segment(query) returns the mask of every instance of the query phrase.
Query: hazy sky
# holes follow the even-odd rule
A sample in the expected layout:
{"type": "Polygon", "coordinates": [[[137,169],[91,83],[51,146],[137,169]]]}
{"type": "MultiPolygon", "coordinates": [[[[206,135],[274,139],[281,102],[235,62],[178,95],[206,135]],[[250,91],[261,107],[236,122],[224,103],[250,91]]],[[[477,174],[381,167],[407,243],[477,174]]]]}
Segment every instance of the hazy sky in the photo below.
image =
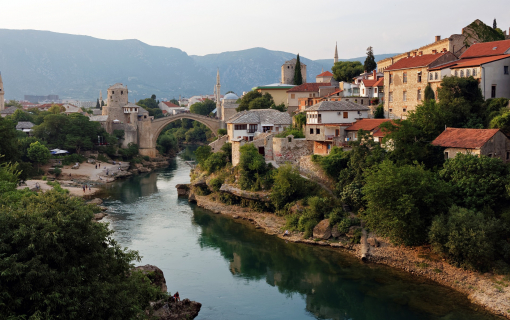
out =
{"type": "Polygon", "coordinates": [[[259,0],[255,1],[231,0],[126,0],[122,1],[112,0],[0,0],[0,28],[46,30],[64,33],[87,35],[104,39],[137,39],[149,44],[154,45],[179,48],[191,55],[201,55],[259,47],[296,53],[311,59],[333,58],[335,41],[338,41],[340,59],[364,56],[367,46],[373,46],[375,54],[402,52],[433,42],[435,35],[448,36],[455,33],[460,33],[462,28],[478,18],[492,26],[493,18],[497,19],[498,27],[508,31],[510,24],[510,0],[437,0],[421,1],[399,0],[367,0],[363,1],[325,0],[304,1],[276,0],[259,0]]]}

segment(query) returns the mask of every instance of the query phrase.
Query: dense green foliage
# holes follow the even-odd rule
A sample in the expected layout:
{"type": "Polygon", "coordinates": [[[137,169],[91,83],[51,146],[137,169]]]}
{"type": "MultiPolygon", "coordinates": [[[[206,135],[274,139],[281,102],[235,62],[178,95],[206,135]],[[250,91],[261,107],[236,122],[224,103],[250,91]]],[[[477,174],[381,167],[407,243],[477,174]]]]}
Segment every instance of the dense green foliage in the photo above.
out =
{"type": "Polygon", "coordinates": [[[434,100],[435,99],[435,95],[433,90],[430,84],[430,82],[426,87],[424,91],[424,100],[426,101],[430,100],[434,100]]]}
{"type": "Polygon", "coordinates": [[[272,183],[271,170],[273,166],[266,164],[264,157],[258,151],[256,147],[252,144],[246,144],[240,147],[240,160],[238,166],[239,174],[238,185],[244,190],[260,191],[259,190],[269,189],[272,183]]]}
{"type": "Polygon", "coordinates": [[[303,84],[303,78],[301,70],[301,68],[300,57],[298,53],[296,60],[296,64],[294,70],[293,84],[295,85],[299,85],[303,84]]]}
{"type": "Polygon", "coordinates": [[[194,104],[190,107],[190,112],[193,113],[207,116],[208,115],[216,108],[216,103],[210,99],[206,99],[206,100],[202,102],[198,102],[194,104]]]}
{"type": "Polygon", "coordinates": [[[274,182],[271,194],[271,201],[277,210],[282,209],[286,204],[306,196],[307,194],[306,180],[300,176],[299,169],[288,164],[281,167],[274,171],[273,178],[274,182]]]}
{"type": "Polygon", "coordinates": [[[181,119],[172,122],[165,127],[160,134],[157,141],[157,148],[160,153],[167,155],[177,153],[177,152],[182,144],[187,143],[191,144],[212,141],[213,137],[212,131],[205,125],[197,121],[186,119],[181,119]]]}
{"type": "Polygon", "coordinates": [[[225,143],[219,152],[213,153],[211,146],[200,146],[195,152],[196,159],[201,168],[209,174],[219,171],[232,161],[232,152],[230,143],[225,143]]]}
{"type": "Polygon", "coordinates": [[[38,141],[31,143],[30,146],[27,151],[28,158],[37,164],[43,164],[47,163],[50,158],[51,155],[49,149],[38,141]]]}
{"type": "Polygon", "coordinates": [[[138,101],[136,104],[149,112],[149,116],[153,116],[155,119],[164,117],[162,111],[159,107],[159,100],[156,100],[156,95],[153,94],[150,98],[143,99],[138,101]]]}
{"type": "Polygon", "coordinates": [[[439,171],[440,178],[449,183],[453,191],[452,195],[456,203],[460,206],[472,209],[481,210],[485,207],[495,209],[503,205],[508,197],[507,188],[510,182],[508,168],[500,159],[459,153],[455,158],[446,161],[443,169],[439,171]]]}
{"type": "Polygon", "coordinates": [[[373,114],[375,119],[381,119],[385,118],[384,113],[384,106],[385,105],[381,104],[377,106],[373,114]]]}
{"type": "Polygon", "coordinates": [[[150,279],[138,272],[132,272],[132,262],[141,260],[138,253],[121,248],[112,238],[112,232],[106,225],[92,221],[94,209],[76,197],[70,197],[57,189],[39,194],[15,190],[17,178],[16,167],[3,164],[0,168],[0,236],[2,240],[0,247],[0,288],[1,296],[0,313],[7,319],[146,319],[145,310],[149,308],[149,302],[163,297],[163,293],[157,288],[150,285],[150,279]]]}
{"type": "Polygon", "coordinates": [[[435,217],[430,230],[430,242],[435,251],[442,254],[453,264],[464,268],[487,271],[489,266],[493,264],[496,257],[501,258],[501,254],[497,252],[507,252],[510,247],[508,240],[501,241],[503,229],[500,223],[497,219],[490,217],[485,217],[483,213],[474,211],[459,207],[454,206],[449,210],[448,215],[439,215],[435,217]]]}
{"type": "Polygon", "coordinates": [[[295,139],[296,138],[305,138],[305,136],[302,130],[294,127],[287,127],[286,129],[275,136],[275,137],[280,138],[284,138],[290,135],[293,135],[295,139]]]}
{"type": "Polygon", "coordinates": [[[284,104],[279,105],[275,105],[272,95],[267,92],[263,94],[257,91],[250,91],[243,96],[239,101],[239,107],[235,110],[239,112],[248,110],[259,109],[267,109],[271,108],[282,112],[287,110],[284,104]]]}
{"type": "Polygon", "coordinates": [[[358,61],[340,61],[335,63],[332,69],[335,80],[339,81],[352,82],[353,78],[361,74],[364,70],[364,66],[358,61]]]}
{"type": "Polygon", "coordinates": [[[483,22],[479,24],[475,21],[469,25],[464,29],[463,34],[466,37],[463,44],[468,45],[469,41],[480,42],[489,42],[494,41],[505,40],[505,35],[500,29],[496,27],[492,28],[483,23],[483,22]]]}
{"type": "Polygon", "coordinates": [[[367,57],[364,62],[364,71],[369,72],[371,72],[377,68],[377,64],[373,53],[373,49],[371,46],[367,48],[367,57]]]}
{"type": "Polygon", "coordinates": [[[398,166],[387,160],[381,163],[376,169],[367,172],[363,192],[367,206],[363,216],[368,226],[377,230],[381,235],[388,236],[393,243],[411,245],[424,244],[427,239],[427,231],[435,215],[442,214],[450,206],[449,186],[434,173],[427,170],[422,165],[408,165],[398,166]]]}

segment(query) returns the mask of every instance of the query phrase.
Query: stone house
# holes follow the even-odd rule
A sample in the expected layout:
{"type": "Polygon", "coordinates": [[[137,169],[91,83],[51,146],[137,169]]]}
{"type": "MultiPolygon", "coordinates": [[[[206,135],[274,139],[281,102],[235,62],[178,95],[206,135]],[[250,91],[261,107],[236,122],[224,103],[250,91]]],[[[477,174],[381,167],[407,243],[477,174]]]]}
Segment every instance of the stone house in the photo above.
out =
{"type": "Polygon", "coordinates": [[[1,117],[5,117],[11,115],[13,115],[16,110],[18,110],[19,109],[14,106],[13,106],[6,108],[0,111],[0,115],[1,117]]]}
{"type": "Polygon", "coordinates": [[[255,137],[263,133],[273,132],[277,133],[283,131],[292,125],[292,119],[288,113],[272,109],[255,109],[238,113],[226,121],[227,127],[227,132],[230,141],[240,139],[248,141],[253,141],[255,137]]]}
{"type": "Polygon", "coordinates": [[[334,81],[332,72],[326,71],[316,76],[316,82],[319,83],[330,83],[333,81],[334,81]]]}
{"type": "Polygon", "coordinates": [[[26,121],[19,121],[16,126],[16,130],[21,131],[27,134],[27,135],[31,135],[32,127],[33,129],[34,125],[32,122],[26,121]]]}
{"type": "Polygon", "coordinates": [[[168,116],[175,115],[181,113],[186,112],[187,109],[184,107],[179,106],[172,103],[168,101],[161,101],[158,106],[163,112],[165,115],[170,115],[168,116]],[[166,110],[166,114],[165,113],[166,110]]]}
{"type": "Polygon", "coordinates": [[[373,136],[374,141],[381,143],[383,138],[386,134],[378,127],[383,123],[391,120],[388,119],[362,119],[357,121],[352,125],[345,129],[346,136],[345,141],[347,142],[352,141],[356,141],[358,138],[358,131],[361,130],[365,131],[369,133],[373,136]]]}
{"type": "Polygon", "coordinates": [[[222,120],[226,121],[231,118],[238,113],[236,109],[240,106],[237,102],[239,98],[236,94],[232,93],[227,93],[224,97],[217,105],[217,117],[222,120]]]}
{"type": "Polygon", "coordinates": [[[431,145],[443,147],[445,148],[444,153],[445,159],[455,158],[458,153],[478,155],[484,155],[490,157],[497,157],[506,162],[510,162],[510,140],[498,129],[475,129],[453,128],[446,128],[432,143],[431,145]]]}
{"type": "Polygon", "coordinates": [[[400,60],[384,70],[384,110],[387,118],[401,118],[406,119],[408,111],[414,110],[417,105],[421,104],[424,98],[424,90],[428,83],[429,69],[441,65],[457,60],[457,57],[450,52],[446,52],[431,54],[424,54],[421,52],[400,60]]]}
{"type": "Polygon", "coordinates": [[[317,98],[321,97],[320,93],[320,89],[323,89],[322,96],[324,96],[333,92],[336,91],[335,87],[330,84],[332,83],[305,83],[301,85],[296,86],[291,89],[287,90],[288,100],[288,112],[291,114],[298,110],[303,111],[302,109],[299,109],[299,104],[300,98],[317,98]],[[328,89],[329,92],[324,91],[324,89],[328,89]]]}
{"type": "Polygon", "coordinates": [[[343,101],[323,101],[307,109],[306,110],[306,118],[305,135],[307,140],[314,142],[313,154],[328,154],[332,147],[344,145],[345,137],[345,129],[358,120],[369,117],[369,108],[365,106],[349,101],[341,100],[343,101]]]}

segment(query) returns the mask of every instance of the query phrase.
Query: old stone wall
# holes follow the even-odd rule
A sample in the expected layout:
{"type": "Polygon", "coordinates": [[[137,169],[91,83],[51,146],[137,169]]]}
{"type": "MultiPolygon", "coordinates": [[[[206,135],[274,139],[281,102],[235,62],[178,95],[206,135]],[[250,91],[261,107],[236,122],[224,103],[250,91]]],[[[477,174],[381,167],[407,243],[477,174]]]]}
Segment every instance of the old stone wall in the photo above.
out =
{"type": "Polygon", "coordinates": [[[220,151],[222,146],[228,141],[229,136],[227,135],[223,135],[216,140],[210,143],[209,146],[211,147],[211,151],[214,153],[218,152],[220,151]]]}
{"type": "Polygon", "coordinates": [[[234,167],[238,165],[240,160],[240,147],[246,143],[244,140],[233,140],[231,141],[232,145],[232,164],[234,167]]]}
{"type": "Polygon", "coordinates": [[[273,157],[277,164],[282,164],[286,162],[298,163],[301,157],[313,154],[313,141],[308,141],[305,139],[296,139],[292,136],[289,136],[285,138],[273,138],[273,157]]]}

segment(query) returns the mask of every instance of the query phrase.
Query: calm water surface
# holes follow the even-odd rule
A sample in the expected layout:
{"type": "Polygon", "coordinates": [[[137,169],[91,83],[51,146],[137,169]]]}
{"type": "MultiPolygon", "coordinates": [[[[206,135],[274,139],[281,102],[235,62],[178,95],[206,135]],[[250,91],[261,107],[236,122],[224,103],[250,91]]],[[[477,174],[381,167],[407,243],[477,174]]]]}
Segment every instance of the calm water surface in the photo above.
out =
{"type": "MultiPolygon", "coordinates": [[[[498,319],[478,310],[464,296],[428,281],[382,266],[361,263],[350,255],[325,248],[291,243],[286,242],[258,231],[251,227],[220,215],[216,215],[188,203],[187,199],[178,198],[175,185],[189,182],[190,168],[178,157],[167,169],[115,183],[107,188],[109,199],[104,202],[110,209],[110,214],[105,220],[115,232],[115,237],[121,245],[139,251],[143,257],[142,264],[152,264],[162,268],[170,292],[179,291],[181,297],[201,302],[203,306],[197,319],[396,319],[498,319]]],[[[192,149],[187,149],[185,157],[190,156],[192,149]]]]}

